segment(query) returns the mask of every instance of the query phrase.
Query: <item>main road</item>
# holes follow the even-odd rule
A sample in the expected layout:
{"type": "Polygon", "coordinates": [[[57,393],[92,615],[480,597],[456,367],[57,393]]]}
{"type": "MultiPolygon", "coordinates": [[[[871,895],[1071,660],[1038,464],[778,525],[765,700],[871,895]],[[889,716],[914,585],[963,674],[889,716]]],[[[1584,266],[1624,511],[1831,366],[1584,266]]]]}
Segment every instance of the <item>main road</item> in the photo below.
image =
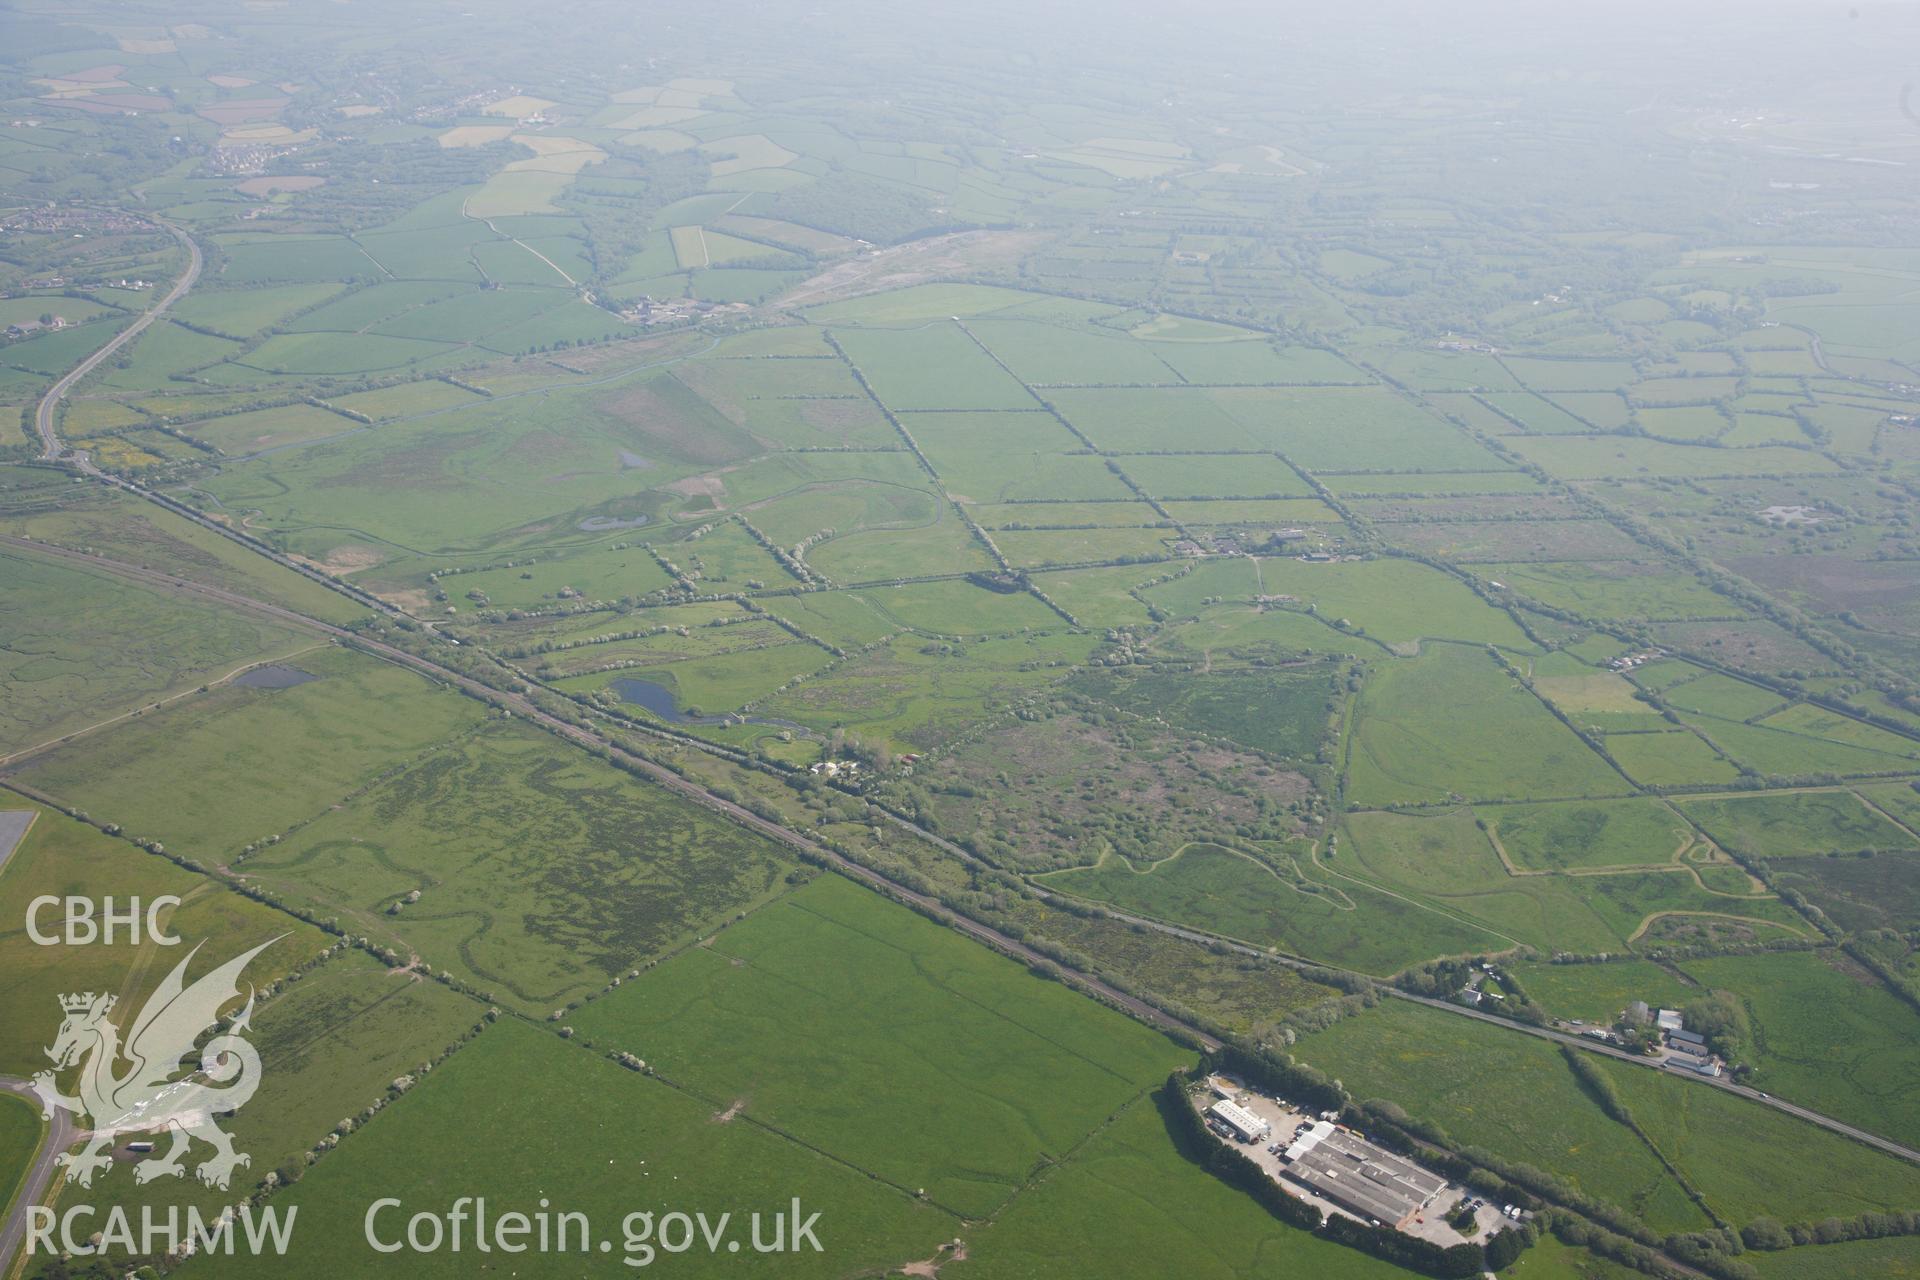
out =
{"type": "Polygon", "coordinates": [[[124,346],[133,341],[194,287],[204,266],[203,254],[195,241],[181,228],[161,220],[153,219],[187,249],[189,256],[187,268],[163,297],[112,339],[57,381],[41,399],[36,409],[35,428],[42,445],[41,459],[50,462],[68,461],[86,474],[99,474],[84,451],[69,450],[60,440],[55,424],[55,415],[59,403],[71,388],[124,346]]]}
{"type": "MultiPolygon", "coordinates": [[[[17,1251],[24,1243],[29,1208],[40,1203],[53,1176],[56,1158],[82,1137],[68,1112],[56,1108],[48,1130],[32,1161],[22,1173],[11,1212],[0,1226],[0,1275],[8,1275],[17,1251]]],[[[23,1097],[37,1110],[43,1105],[28,1081],[10,1076],[0,1076],[0,1089],[23,1097]]],[[[4,1185],[0,1183],[0,1193],[4,1193],[4,1185]]]]}

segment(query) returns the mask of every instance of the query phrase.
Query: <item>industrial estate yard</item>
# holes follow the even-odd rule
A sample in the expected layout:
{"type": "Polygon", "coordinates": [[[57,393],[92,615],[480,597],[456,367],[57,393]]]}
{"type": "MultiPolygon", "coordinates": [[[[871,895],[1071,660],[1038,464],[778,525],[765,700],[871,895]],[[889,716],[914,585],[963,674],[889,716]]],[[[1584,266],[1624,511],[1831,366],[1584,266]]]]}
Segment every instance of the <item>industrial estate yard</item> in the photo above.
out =
{"type": "MultiPolygon", "coordinates": [[[[1209,1076],[1205,1095],[1196,1095],[1196,1105],[1204,1107],[1213,1099],[1235,1103],[1270,1127],[1269,1137],[1249,1143],[1245,1153],[1289,1193],[1329,1213],[1340,1213],[1359,1221],[1386,1226],[1446,1248],[1469,1240],[1446,1221],[1473,1196],[1444,1178],[1370,1142],[1359,1135],[1316,1114],[1298,1110],[1277,1099],[1245,1088],[1229,1076],[1209,1076]]],[[[1484,1215],[1494,1227],[1504,1226],[1497,1208],[1484,1215]]]]}

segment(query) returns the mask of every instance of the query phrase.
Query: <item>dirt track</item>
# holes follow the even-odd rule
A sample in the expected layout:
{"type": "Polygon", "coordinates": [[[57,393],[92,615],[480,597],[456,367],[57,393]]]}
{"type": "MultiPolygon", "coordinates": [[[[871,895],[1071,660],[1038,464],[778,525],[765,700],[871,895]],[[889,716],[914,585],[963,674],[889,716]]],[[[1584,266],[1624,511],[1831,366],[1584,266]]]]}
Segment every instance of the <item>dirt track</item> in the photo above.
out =
{"type": "Polygon", "coordinates": [[[769,304],[773,308],[803,307],[922,283],[935,278],[967,273],[1000,260],[1018,256],[1046,237],[1036,232],[968,231],[930,237],[864,253],[833,265],[769,304]]]}

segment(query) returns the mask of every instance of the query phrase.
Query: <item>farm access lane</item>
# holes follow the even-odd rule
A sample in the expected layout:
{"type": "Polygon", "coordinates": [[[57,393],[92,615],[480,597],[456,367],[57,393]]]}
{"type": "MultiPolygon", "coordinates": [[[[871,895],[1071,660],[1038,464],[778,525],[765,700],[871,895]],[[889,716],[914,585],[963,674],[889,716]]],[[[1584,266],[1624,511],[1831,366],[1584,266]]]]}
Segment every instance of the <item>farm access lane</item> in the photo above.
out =
{"type": "MultiPolygon", "coordinates": [[[[407,651],[250,597],[113,559],[8,535],[0,535],[0,545],[16,546],[64,560],[89,564],[146,584],[195,595],[318,632],[458,688],[487,703],[504,708],[585,749],[605,752],[623,764],[704,806],[821,861],[891,897],[929,911],[960,932],[1026,964],[1058,968],[1054,960],[992,928],[952,912],[933,897],[922,894],[774,822],[768,820],[643,757],[632,754],[598,734],[549,714],[524,695],[503,691],[407,651]]],[[[1153,1025],[1177,1031],[1211,1051],[1221,1046],[1215,1037],[1093,977],[1070,970],[1066,985],[1077,986],[1153,1025]]]]}
{"type": "Polygon", "coordinates": [[[189,262],[187,268],[166,295],[113,338],[57,381],[41,399],[36,409],[35,427],[42,443],[41,460],[49,462],[69,462],[85,474],[97,476],[101,474],[84,451],[69,450],[60,440],[54,424],[54,416],[59,403],[73,386],[126,344],[133,341],[194,287],[201,273],[204,263],[202,252],[190,235],[173,224],[154,217],[155,222],[169,232],[189,251],[189,262]]]}

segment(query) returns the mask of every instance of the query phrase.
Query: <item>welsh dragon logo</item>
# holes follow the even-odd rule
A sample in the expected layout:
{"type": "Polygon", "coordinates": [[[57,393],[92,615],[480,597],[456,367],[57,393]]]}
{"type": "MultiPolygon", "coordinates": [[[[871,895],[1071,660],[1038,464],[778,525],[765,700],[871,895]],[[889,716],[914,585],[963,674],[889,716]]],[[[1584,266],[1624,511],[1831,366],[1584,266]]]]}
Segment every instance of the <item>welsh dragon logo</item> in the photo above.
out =
{"type": "Polygon", "coordinates": [[[88,1187],[97,1173],[112,1163],[111,1147],[120,1135],[150,1133],[170,1137],[170,1146],[134,1167],[136,1184],[184,1174],[183,1158],[194,1139],[213,1147],[213,1155],[195,1168],[198,1179],[208,1186],[226,1190],[235,1169],[250,1164],[250,1157],[234,1150],[231,1137],[215,1124],[215,1115],[235,1113],[259,1087],[259,1053],[241,1034],[248,1029],[255,999],[249,985],[245,1004],[225,1031],[208,1039],[199,1051],[198,1069],[182,1074],[182,1064],[203,1034],[218,1024],[221,1009],[240,996],[239,978],[248,963],[277,938],[253,948],[188,985],[182,979],[199,945],[159,984],[125,1032],[109,1018],[117,999],[109,994],[72,994],[59,997],[65,1018],[47,1054],[56,1067],[36,1074],[31,1084],[50,1120],[58,1107],[91,1124],[81,1151],[56,1157],[79,1186],[88,1187]],[[54,1073],[81,1064],[74,1097],[58,1093],[54,1073]],[[115,1073],[123,1059],[128,1065],[124,1073],[115,1073]]]}

